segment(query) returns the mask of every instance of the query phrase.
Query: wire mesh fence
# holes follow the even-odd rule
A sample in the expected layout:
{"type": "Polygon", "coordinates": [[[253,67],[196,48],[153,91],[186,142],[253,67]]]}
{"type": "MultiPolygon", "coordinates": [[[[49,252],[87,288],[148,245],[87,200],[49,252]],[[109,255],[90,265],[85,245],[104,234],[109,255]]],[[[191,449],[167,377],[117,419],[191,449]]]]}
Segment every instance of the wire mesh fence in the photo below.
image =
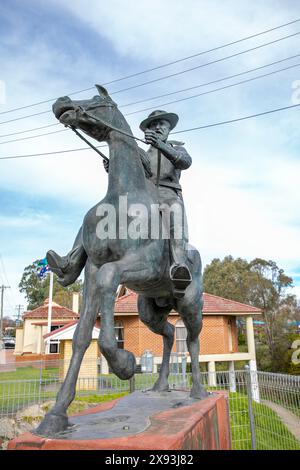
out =
{"type": "MultiPolygon", "coordinates": [[[[201,372],[202,382],[208,390],[228,390],[228,395],[232,448],[240,450],[259,449],[291,449],[300,450],[300,377],[287,375],[246,370],[236,371],[231,370],[220,372],[201,372]]],[[[21,421],[20,413],[30,413],[30,407],[35,406],[35,413],[47,411],[54,401],[63,379],[64,364],[60,360],[54,361],[36,361],[29,363],[22,363],[22,367],[0,369],[0,440],[12,437],[6,429],[8,420],[21,421]]],[[[86,376],[80,375],[76,387],[76,400],[86,401],[92,404],[127,393],[137,390],[151,389],[159,375],[154,373],[139,373],[130,381],[124,381],[111,374],[101,374],[98,367],[98,372],[92,376],[86,376]]],[[[191,385],[191,374],[179,370],[170,374],[169,383],[171,389],[189,389],[191,385]]]]}

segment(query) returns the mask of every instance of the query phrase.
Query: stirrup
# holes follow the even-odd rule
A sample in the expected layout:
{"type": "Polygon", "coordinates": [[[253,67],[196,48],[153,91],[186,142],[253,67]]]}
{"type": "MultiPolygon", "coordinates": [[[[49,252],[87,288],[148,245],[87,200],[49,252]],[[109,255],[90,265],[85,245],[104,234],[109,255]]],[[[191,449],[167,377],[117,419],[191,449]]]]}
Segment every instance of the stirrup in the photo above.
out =
{"type": "Polygon", "coordinates": [[[173,293],[174,297],[178,298],[182,298],[184,296],[186,288],[188,287],[192,280],[192,277],[188,267],[184,264],[179,265],[173,264],[170,269],[170,279],[172,283],[173,287],[173,293]]]}

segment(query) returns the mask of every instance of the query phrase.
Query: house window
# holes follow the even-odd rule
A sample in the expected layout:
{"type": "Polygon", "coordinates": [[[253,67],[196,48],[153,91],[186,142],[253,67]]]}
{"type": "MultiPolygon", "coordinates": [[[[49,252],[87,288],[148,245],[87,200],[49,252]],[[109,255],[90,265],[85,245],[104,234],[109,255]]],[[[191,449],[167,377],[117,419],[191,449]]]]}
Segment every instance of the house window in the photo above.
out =
{"type": "Polygon", "coordinates": [[[49,353],[51,354],[55,354],[59,353],[59,341],[57,340],[52,340],[54,341],[50,341],[49,349],[49,353]]]}
{"type": "Polygon", "coordinates": [[[115,321],[115,327],[114,325],[115,331],[115,335],[119,349],[124,349],[124,326],[122,321],[115,321]]]}
{"type": "Polygon", "coordinates": [[[233,352],[233,325],[234,321],[233,319],[229,319],[228,322],[228,342],[229,352],[233,352]]]}
{"type": "MultiPolygon", "coordinates": [[[[57,340],[50,340],[49,351],[50,354],[55,354],[59,353],[59,341],[57,340]]],[[[60,328],[63,325],[51,325],[51,332],[56,330],[60,328]]]]}
{"type": "Polygon", "coordinates": [[[185,326],[182,320],[178,320],[176,324],[175,330],[176,336],[176,349],[177,353],[184,353],[188,351],[186,340],[187,336],[187,331],[185,326]]]}

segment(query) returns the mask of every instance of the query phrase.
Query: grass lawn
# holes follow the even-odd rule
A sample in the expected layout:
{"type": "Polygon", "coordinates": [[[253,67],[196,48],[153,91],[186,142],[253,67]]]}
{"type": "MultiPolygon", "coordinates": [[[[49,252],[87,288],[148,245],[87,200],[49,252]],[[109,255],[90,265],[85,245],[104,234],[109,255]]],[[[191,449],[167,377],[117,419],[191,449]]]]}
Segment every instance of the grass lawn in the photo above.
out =
{"type": "MultiPolygon", "coordinates": [[[[289,449],[300,450],[300,444],[282,422],[275,412],[265,405],[256,403],[253,403],[253,409],[256,434],[256,448],[260,450],[280,450],[289,449]]],[[[245,395],[238,393],[229,393],[230,418],[233,450],[244,450],[251,449],[251,442],[250,423],[248,415],[248,401],[245,395]]]]}
{"type": "MultiPolygon", "coordinates": [[[[16,371],[0,373],[0,416],[12,413],[31,404],[43,403],[55,399],[59,387],[58,378],[58,368],[45,369],[41,371],[32,367],[20,367],[16,371]]],[[[262,404],[258,404],[254,402],[253,405],[256,434],[257,449],[295,449],[300,450],[300,444],[288,430],[274,411],[262,404]]],[[[248,403],[247,396],[242,393],[229,393],[230,420],[233,449],[251,449],[251,443],[250,424],[248,414],[248,403]]],[[[67,413],[71,414],[86,408],[87,404],[99,403],[117,398],[128,393],[129,387],[129,381],[123,382],[111,374],[104,376],[99,376],[99,384],[103,390],[98,393],[85,391],[78,392],[73,403],[67,413]],[[114,393],[106,393],[109,389],[114,393]]],[[[135,379],[136,389],[151,388],[159,374],[136,374],[135,379]]],[[[171,389],[178,380],[178,376],[170,374],[169,382],[171,389]]]]}
{"type": "MultiPolygon", "coordinates": [[[[40,379],[41,373],[40,368],[35,368],[31,366],[24,367],[18,367],[15,371],[5,372],[0,372],[0,383],[3,381],[30,380],[36,380],[40,379]]],[[[55,377],[57,377],[59,373],[58,368],[50,368],[42,369],[42,379],[49,379],[55,377]]]]}

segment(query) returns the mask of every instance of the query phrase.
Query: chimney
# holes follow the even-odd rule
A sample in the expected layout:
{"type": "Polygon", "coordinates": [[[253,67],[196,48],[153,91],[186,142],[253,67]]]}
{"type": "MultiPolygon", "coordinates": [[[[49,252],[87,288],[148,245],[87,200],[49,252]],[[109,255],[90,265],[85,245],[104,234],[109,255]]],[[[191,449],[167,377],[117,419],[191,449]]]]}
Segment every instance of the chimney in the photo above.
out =
{"type": "Polygon", "coordinates": [[[72,311],[78,314],[79,312],[79,293],[75,292],[74,292],[72,296],[72,311]]]}

